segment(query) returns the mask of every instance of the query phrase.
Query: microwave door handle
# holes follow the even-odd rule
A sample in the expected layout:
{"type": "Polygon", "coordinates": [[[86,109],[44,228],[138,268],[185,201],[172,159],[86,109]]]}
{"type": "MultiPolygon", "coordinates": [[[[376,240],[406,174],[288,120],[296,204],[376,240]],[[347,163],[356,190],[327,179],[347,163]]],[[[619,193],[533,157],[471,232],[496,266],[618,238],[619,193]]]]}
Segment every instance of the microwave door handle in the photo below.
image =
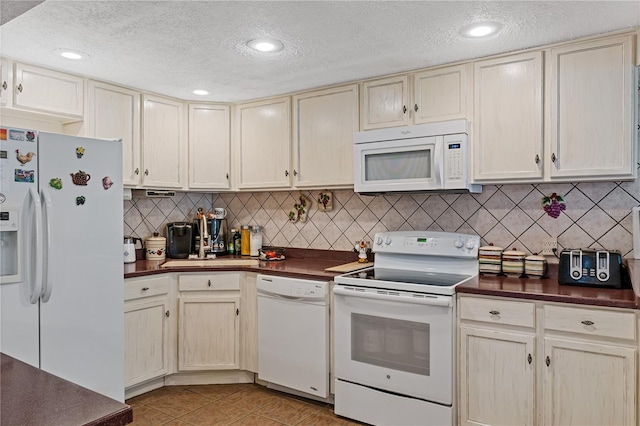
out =
{"type": "Polygon", "coordinates": [[[432,162],[434,165],[434,172],[437,188],[444,188],[444,172],[443,168],[445,160],[443,150],[444,141],[443,137],[437,137],[434,147],[435,151],[432,162]]]}

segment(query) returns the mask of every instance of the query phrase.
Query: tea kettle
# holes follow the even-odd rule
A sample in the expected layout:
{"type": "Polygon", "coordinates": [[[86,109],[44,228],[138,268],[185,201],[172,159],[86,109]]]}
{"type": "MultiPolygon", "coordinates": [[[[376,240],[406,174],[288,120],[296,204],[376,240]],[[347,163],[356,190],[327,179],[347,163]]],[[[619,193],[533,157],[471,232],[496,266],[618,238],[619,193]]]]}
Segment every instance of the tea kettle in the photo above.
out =
{"type": "Polygon", "coordinates": [[[142,239],[140,238],[129,236],[124,236],[123,255],[124,253],[124,263],[132,263],[136,262],[136,258],[135,245],[136,241],[138,241],[142,244],[142,239]]]}

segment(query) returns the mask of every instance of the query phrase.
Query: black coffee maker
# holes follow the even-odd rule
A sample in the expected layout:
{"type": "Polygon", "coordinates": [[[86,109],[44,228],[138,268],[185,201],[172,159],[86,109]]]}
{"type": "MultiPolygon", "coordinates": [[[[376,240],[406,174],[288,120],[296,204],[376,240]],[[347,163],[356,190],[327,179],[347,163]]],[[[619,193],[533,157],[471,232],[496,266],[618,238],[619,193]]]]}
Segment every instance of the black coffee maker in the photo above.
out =
{"type": "Polygon", "coordinates": [[[188,257],[191,252],[192,230],[192,225],[187,222],[173,222],[167,224],[167,245],[168,247],[167,256],[171,258],[183,259],[188,257]]]}
{"type": "MultiPolygon", "coordinates": [[[[227,255],[227,221],[225,218],[219,219],[206,219],[207,224],[208,238],[205,244],[209,247],[205,252],[218,255],[227,255]]],[[[193,233],[191,239],[191,248],[193,253],[198,253],[200,245],[200,220],[194,220],[192,224],[193,233]]]]}

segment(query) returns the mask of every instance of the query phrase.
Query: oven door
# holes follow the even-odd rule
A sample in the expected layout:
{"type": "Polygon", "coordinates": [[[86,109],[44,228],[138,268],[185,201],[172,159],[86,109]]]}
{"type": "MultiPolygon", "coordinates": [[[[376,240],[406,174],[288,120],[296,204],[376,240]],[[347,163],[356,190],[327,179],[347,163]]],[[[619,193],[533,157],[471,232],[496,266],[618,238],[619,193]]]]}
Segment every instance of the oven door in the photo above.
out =
{"type": "Polygon", "coordinates": [[[356,192],[376,192],[429,190],[442,189],[443,185],[442,167],[443,151],[443,137],[438,135],[433,137],[423,137],[411,139],[362,143],[354,143],[354,188],[356,192]]]}
{"type": "Polygon", "coordinates": [[[452,405],[453,367],[454,297],[336,285],[334,289],[335,303],[335,366],[337,379],[387,391],[448,405],[452,405]]]}

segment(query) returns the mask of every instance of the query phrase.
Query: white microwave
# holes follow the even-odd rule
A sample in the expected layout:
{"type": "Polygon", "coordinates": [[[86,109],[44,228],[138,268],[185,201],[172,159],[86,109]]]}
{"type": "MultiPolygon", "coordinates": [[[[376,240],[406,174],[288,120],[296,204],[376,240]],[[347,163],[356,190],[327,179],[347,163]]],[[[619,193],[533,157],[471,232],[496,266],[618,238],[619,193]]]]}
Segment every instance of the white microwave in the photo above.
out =
{"type": "Polygon", "coordinates": [[[482,185],[470,183],[468,134],[469,124],[466,120],[451,121],[369,131],[354,133],[354,191],[366,194],[433,191],[444,192],[467,192],[478,193],[482,192],[482,185]]]}

